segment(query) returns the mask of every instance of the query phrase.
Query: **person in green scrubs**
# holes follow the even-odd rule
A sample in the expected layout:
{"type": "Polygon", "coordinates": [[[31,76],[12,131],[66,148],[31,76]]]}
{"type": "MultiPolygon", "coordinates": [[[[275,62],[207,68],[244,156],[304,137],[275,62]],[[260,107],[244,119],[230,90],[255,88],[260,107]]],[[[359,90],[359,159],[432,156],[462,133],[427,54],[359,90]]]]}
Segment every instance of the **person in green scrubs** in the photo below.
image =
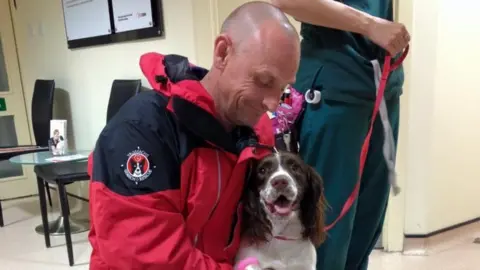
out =
{"type": "MultiPolygon", "coordinates": [[[[382,64],[387,53],[396,58],[405,49],[411,38],[404,25],[393,22],[393,5],[391,0],[271,0],[271,3],[301,22],[301,34],[303,38],[301,45],[301,61],[294,87],[305,94],[310,89],[320,93],[318,102],[307,104],[300,131],[300,154],[307,163],[315,167],[324,179],[326,197],[330,206],[327,211],[326,225],[331,224],[339,215],[347,199],[352,192],[359,176],[359,165],[361,149],[368,129],[376,95],[376,81],[373,61],[382,64]]],[[[376,118],[372,135],[365,167],[362,175],[359,196],[348,212],[328,233],[327,240],[317,250],[318,261],[316,269],[329,270],[348,270],[367,269],[369,256],[381,233],[390,191],[389,176],[390,171],[384,155],[385,123],[389,122],[393,146],[395,149],[398,136],[399,120],[399,98],[401,94],[404,80],[403,68],[401,66],[391,74],[388,80],[384,99],[386,104],[387,120],[376,118]]]]}

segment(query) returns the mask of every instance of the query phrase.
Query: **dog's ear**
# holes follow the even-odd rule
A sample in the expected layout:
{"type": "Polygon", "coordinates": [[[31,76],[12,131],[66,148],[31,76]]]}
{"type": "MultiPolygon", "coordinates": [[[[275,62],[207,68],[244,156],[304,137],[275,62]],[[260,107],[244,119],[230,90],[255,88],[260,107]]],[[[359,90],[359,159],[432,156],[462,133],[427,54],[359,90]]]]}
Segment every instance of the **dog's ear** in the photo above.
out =
{"type": "Polygon", "coordinates": [[[245,186],[242,200],[244,205],[243,209],[242,228],[242,236],[252,241],[252,243],[258,243],[266,241],[271,235],[272,226],[265,212],[265,210],[260,200],[260,186],[263,184],[258,182],[260,181],[257,176],[257,163],[252,161],[249,171],[245,180],[245,186]]]}
{"type": "Polygon", "coordinates": [[[317,247],[325,241],[326,235],[324,230],[325,226],[325,219],[326,201],[323,188],[323,180],[313,167],[306,165],[307,177],[307,184],[303,198],[300,204],[301,210],[300,216],[304,229],[303,236],[310,239],[315,246],[317,247]]]}

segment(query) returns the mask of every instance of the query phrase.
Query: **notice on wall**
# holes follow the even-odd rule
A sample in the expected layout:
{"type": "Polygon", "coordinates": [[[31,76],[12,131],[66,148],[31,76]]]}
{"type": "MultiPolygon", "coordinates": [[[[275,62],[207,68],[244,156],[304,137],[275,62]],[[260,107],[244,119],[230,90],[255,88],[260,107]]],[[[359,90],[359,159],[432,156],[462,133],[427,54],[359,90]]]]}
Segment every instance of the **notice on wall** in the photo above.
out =
{"type": "Polygon", "coordinates": [[[75,40],[85,38],[107,35],[111,33],[110,15],[109,10],[108,0],[63,0],[63,8],[67,40],[75,40]]]}
{"type": "Polygon", "coordinates": [[[5,98],[0,98],[0,112],[5,111],[7,110],[5,98]]]}
{"type": "Polygon", "coordinates": [[[115,31],[116,33],[140,29],[151,27],[153,26],[152,11],[152,7],[151,0],[112,0],[112,5],[114,20],[115,31]]]}

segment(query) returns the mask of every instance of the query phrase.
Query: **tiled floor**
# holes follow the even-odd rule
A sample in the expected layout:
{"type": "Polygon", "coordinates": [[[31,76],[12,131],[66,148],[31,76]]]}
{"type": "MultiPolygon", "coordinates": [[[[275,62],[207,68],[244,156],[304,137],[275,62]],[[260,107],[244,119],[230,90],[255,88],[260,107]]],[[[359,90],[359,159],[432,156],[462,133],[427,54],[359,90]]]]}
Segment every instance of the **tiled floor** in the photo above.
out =
{"type": "MultiPolygon", "coordinates": [[[[90,246],[87,240],[87,233],[73,235],[75,263],[75,267],[69,267],[66,250],[64,236],[51,237],[52,248],[46,250],[43,236],[36,233],[33,228],[41,222],[38,207],[38,198],[32,198],[7,202],[3,202],[4,215],[6,224],[5,228],[0,228],[0,270],[65,270],[70,269],[87,270],[90,252],[90,246]]],[[[480,270],[480,244],[473,244],[474,237],[480,237],[480,223],[470,226],[468,233],[463,233],[447,244],[443,243],[440,249],[430,249],[427,256],[418,256],[413,255],[407,256],[397,253],[391,254],[377,251],[371,256],[369,270],[480,270]]],[[[79,216],[84,216],[88,205],[77,200],[71,200],[72,213],[84,213],[79,216]]],[[[51,212],[48,220],[54,220],[57,213],[51,212]]],[[[410,254],[416,253],[409,249],[410,254]]]]}

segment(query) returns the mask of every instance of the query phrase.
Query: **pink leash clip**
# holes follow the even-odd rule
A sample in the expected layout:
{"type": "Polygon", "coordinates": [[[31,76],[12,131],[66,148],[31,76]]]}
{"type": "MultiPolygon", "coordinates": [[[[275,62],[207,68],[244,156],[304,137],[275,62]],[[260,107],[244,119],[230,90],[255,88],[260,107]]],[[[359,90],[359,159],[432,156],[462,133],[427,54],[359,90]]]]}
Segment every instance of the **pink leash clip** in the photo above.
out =
{"type": "Polygon", "coordinates": [[[253,257],[249,257],[239,262],[239,263],[237,266],[236,270],[253,270],[260,269],[259,265],[259,261],[255,258],[253,257]]]}

